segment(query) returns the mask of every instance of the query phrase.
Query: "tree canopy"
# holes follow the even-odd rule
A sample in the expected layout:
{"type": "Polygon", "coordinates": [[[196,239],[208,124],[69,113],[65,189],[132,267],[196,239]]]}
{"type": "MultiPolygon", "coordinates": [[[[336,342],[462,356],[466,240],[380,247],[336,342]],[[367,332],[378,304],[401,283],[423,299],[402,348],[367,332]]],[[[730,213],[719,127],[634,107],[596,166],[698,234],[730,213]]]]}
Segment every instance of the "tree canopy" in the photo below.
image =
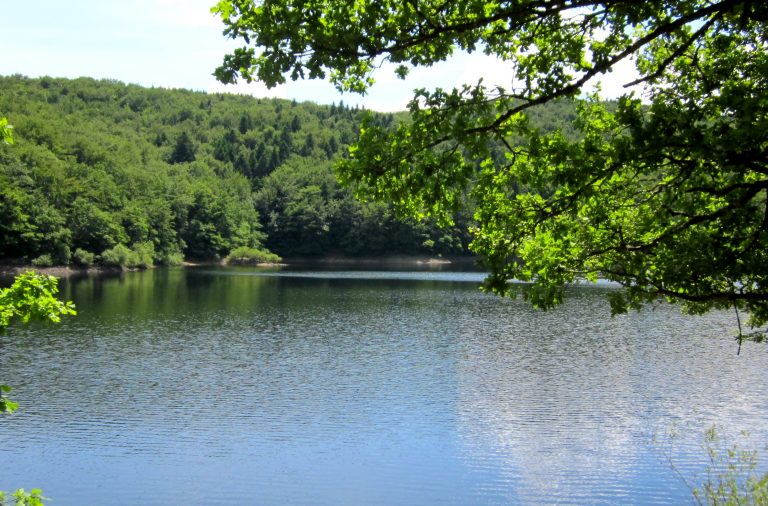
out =
{"type": "Polygon", "coordinates": [[[513,90],[470,83],[456,90],[417,90],[409,106],[412,120],[389,128],[364,120],[358,140],[337,168],[342,181],[355,184],[358,194],[394,202],[400,211],[415,216],[432,216],[446,222],[466,203],[474,207],[473,250],[485,258],[491,273],[486,285],[499,294],[522,293],[537,306],[546,308],[562,301],[564,284],[578,279],[604,277],[628,287],[611,298],[613,312],[622,312],[662,298],[683,303],[690,312],[733,307],[750,310],[754,325],[768,321],[768,51],[768,3],[746,0],[550,1],[544,0],[388,1],[300,0],[222,0],[214,9],[226,24],[225,34],[246,44],[226,57],[215,75],[224,82],[258,79],[272,87],[290,78],[329,78],[342,91],[365,92],[373,81],[373,72],[384,62],[395,63],[397,75],[448,59],[455,51],[483,51],[513,68],[516,78],[513,90]],[[644,85],[642,97],[629,92],[611,107],[592,95],[580,104],[574,125],[580,134],[575,138],[560,131],[544,132],[532,127],[528,117],[536,106],[564,97],[582,97],[589,79],[608,73],[623,60],[633,61],[640,77],[625,85],[644,85]]]}
{"type": "MultiPolygon", "coordinates": [[[[174,264],[185,258],[197,260],[221,259],[236,251],[269,250],[281,256],[467,255],[469,212],[456,216],[457,227],[442,230],[433,222],[397,217],[389,204],[356,201],[350,188],[340,188],[332,166],[356,137],[364,111],[341,103],[328,105],[181,90],[151,89],[110,80],[33,78],[0,75],[0,111],[14,125],[12,146],[0,141],[0,262],[17,261],[41,267],[53,264],[143,266],[153,264],[174,264]]],[[[566,101],[546,107],[537,122],[549,130],[575,114],[574,105],[566,101]]],[[[373,115],[372,122],[386,129],[408,118],[406,113],[373,115]]]]}

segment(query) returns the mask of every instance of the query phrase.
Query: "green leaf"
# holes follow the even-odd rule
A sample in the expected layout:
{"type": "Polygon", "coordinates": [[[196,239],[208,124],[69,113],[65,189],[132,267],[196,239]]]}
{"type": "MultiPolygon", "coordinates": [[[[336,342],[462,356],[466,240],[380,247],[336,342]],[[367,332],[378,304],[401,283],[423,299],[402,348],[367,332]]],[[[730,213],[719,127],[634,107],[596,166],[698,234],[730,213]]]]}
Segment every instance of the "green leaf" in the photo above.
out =
{"type": "Polygon", "coordinates": [[[16,411],[19,405],[15,402],[11,401],[6,398],[0,398],[0,413],[6,413],[11,414],[16,411]]]}

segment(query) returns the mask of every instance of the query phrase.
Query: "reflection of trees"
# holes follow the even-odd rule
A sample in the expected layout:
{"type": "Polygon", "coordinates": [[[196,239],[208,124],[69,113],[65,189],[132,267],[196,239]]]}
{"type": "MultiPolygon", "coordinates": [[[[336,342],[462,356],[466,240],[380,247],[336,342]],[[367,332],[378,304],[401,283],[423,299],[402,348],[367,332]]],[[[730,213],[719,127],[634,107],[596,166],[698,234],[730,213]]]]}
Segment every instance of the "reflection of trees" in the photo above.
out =
{"type": "Polygon", "coordinates": [[[421,339],[432,325],[420,318],[419,308],[435,306],[433,292],[441,283],[419,282],[420,290],[404,290],[398,282],[291,278],[256,274],[257,270],[204,268],[198,269],[158,269],[105,278],[85,278],[65,284],[65,293],[87,309],[78,320],[33,352],[43,360],[57,364],[38,379],[20,354],[4,360],[17,362],[20,371],[56,402],[70,403],[75,392],[86,390],[90,404],[84,416],[95,419],[123,419],[137,425],[142,420],[173,419],[189,412],[191,399],[213,410],[185,422],[206,428],[211,416],[226,418],[250,410],[251,419],[228,420],[236,424],[251,424],[258,419],[268,426],[287,419],[284,429],[290,433],[290,423],[329,424],[327,429],[369,432],[388,422],[404,424],[408,419],[416,421],[422,400],[443,395],[436,391],[418,391],[420,383],[409,384],[412,375],[433,374],[429,358],[431,341],[421,339]],[[112,412],[117,406],[143,406],[126,414],[112,412]],[[390,406],[391,412],[376,413],[383,406],[390,406]],[[373,425],[374,417],[384,416],[373,425]]]}

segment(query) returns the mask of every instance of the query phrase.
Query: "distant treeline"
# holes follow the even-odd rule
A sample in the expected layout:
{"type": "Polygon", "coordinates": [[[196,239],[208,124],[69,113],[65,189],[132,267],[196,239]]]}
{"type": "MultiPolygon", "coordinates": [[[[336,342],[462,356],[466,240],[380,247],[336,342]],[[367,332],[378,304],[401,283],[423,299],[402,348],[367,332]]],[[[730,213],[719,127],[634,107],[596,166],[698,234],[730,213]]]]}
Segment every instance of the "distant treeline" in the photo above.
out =
{"type": "MultiPolygon", "coordinates": [[[[328,106],[225,94],[146,88],[108,80],[0,77],[0,112],[14,127],[14,145],[0,145],[0,258],[22,260],[40,265],[80,263],[176,264],[185,259],[220,259],[237,249],[269,250],[283,256],[376,256],[397,254],[466,255],[471,212],[456,217],[456,225],[443,230],[434,223],[399,219],[388,205],[355,201],[352,189],[339,187],[333,172],[334,159],[343,156],[356,135],[363,111],[341,104],[328,106]]],[[[560,103],[543,110],[544,117],[533,118],[546,129],[567,126],[573,116],[573,104],[560,103]]],[[[386,126],[408,119],[405,114],[377,114],[375,120],[386,126]]]]}

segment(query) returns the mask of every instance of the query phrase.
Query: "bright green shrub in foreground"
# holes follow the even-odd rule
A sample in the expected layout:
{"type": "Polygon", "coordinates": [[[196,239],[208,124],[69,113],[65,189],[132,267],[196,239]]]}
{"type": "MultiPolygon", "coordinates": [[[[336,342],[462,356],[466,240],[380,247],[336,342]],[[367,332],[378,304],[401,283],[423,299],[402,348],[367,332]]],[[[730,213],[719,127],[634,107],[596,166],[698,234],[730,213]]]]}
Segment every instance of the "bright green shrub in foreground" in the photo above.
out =
{"type": "MultiPolygon", "coordinates": [[[[708,457],[708,463],[706,467],[706,479],[700,488],[693,489],[694,500],[700,505],[715,506],[768,505],[768,472],[761,474],[757,472],[758,454],[757,450],[745,450],[734,444],[729,444],[719,433],[717,427],[713,426],[706,431],[705,447],[708,457]]],[[[742,432],[742,436],[749,435],[742,432]]]]}
{"type": "Polygon", "coordinates": [[[39,489],[33,489],[29,492],[26,492],[23,488],[19,488],[9,497],[6,496],[5,492],[0,491],[0,506],[44,506],[43,499],[49,499],[42,496],[42,491],[39,489]]]}
{"type": "Polygon", "coordinates": [[[76,314],[72,302],[62,302],[55,297],[58,292],[57,279],[53,276],[37,274],[31,271],[16,277],[12,287],[0,289],[0,334],[16,319],[25,324],[32,320],[47,321],[58,323],[61,315],[76,314]]]}

